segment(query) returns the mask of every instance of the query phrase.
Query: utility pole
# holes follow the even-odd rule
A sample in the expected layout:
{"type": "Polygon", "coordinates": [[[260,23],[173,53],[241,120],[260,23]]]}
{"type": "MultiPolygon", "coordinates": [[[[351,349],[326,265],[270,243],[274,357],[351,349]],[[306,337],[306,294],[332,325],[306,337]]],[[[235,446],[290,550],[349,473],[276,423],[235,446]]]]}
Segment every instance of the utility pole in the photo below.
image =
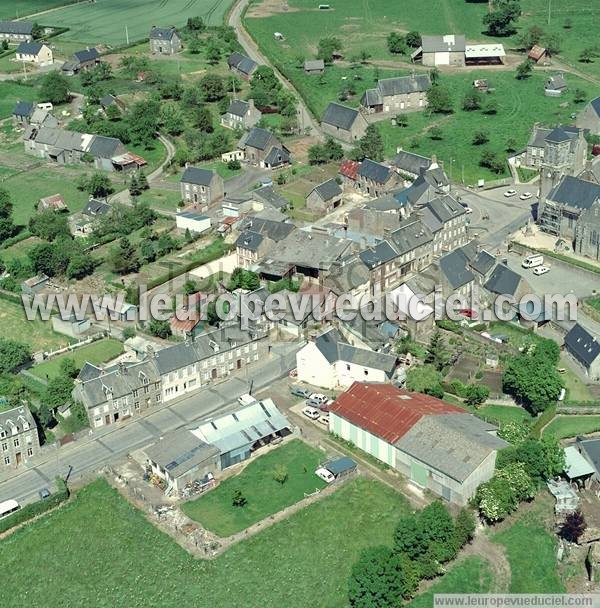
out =
{"type": "Polygon", "coordinates": [[[550,25],[551,19],[551,4],[552,0],[548,0],[548,25],[550,25]]]}
{"type": "Polygon", "coordinates": [[[129,44],[129,38],[128,31],[128,27],[126,24],[125,26],[126,42],[128,46],[129,44]]]}

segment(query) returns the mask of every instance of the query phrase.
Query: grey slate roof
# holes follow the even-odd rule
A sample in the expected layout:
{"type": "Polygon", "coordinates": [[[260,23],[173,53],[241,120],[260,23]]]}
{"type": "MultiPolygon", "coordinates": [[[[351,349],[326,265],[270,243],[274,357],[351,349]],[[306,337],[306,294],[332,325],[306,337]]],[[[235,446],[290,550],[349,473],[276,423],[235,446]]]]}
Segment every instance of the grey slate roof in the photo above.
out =
{"type": "Polygon", "coordinates": [[[325,68],[325,64],[323,59],[319,59],[315,60],[306,60],[304,63],[304,70],[310,71],[315,70],[322,70],[325,68]]]}
{"type": "Polygon", "coordinates": [[[330,274],[324,280],[324,285],[330,288],[339,295],[343,293],[347,293],[366,284],[369,280],[370,275],[367,268],[359,256],[354,256],[340,260],[332,266],[330,274]]]}
{"type": "Polygon", "coordinates": [[[250,230],[257,233],[265,236],[276,242],[283,240],[285,238],[296,229],[295,224],[254,217],[247,217],[240,223],[240,230],[246,231],[250,230]]]}
{"type": "Polygon", "coordinates": [[[576,359],[587,368],[600,356],[600,342],[582,326],[577,322],[567,334],[564,341],[565,346],[576,359]]]}
{"type": "Polygon", "coordinates": [[[93,48],[88,48],[74,53],[73,56],[76,60],[81,63],[95,60],[100,58],[100,54],[94,46],[93,48]]]}
{"type": "Polygon", "coordinates": [[[175,34],[177,34],[176,28],[172,27],[152,27],[150,31],[149,37],[150,39],[165,40],[171,40],[175,34]]]}
{"type": "Polygon", "coordinates": [[[106,215],[111,211],[112,207],[106,202],[98,199],[92,198],[88,202],[82,212],[84,215],[93,216],[106,215]]]}
{"type": "Polygon", "coordinates": [[[395,259],[398,255],[394,248],[386,241],[382,241],[375,246],[364,250],[359,253],[359,257],[368,268],[371,269],[395,259]]]}
{"type": "Polygon", "coordinates": [[[590,106],[594,111],[599,118],[600,116],[600,96],[590,101],[590,106]]]}
{"type": "Polygon", "coordinates": [[[431,232],[421,221],[409,218],[400,224],[398,229],[391,233],[390,237],[400,255],[407,253],[433,240],[433,236],[431,232]]]}
{"type": "Polygon", "coordinates": [[[265,129],[254,127],[247,135],[244,140],[244,145],[252,147],[264,151],[272,140],[276,139],[274,135],[265,129]]]}
{"type": "Polygon", "coordinates": [[[317,232],[310,232],[302,230],[295,230],[288,235],[271,254],[272,258],[278,262],[285,262],[299,266],[315,269],[326,269],[345,254],[352,244],[348,241],[336,238],[317,232]]]}
{"type": "Polygon", "coordinates": [[[464,482],[492,452],[505,448],[508,443],[491,433],[497,428],[470,414],[425,415],[403,436],[394,444],[397,448],[459,482],[464,482]]]}
{"type": "Polygon", "coordinates": [[[228,63],[229,67],[233,67],[243,74],[250,75],[252,72],[258,65],[255,61],[244,55],[237,52],[233,52],[228,59],[228,63]]]}
{"type": "Polygon", "coordinates": [[[166,434],[144,451],[147,457],[162,468],[167,470],[170,477],[175,478],[179,477],[205,461],[213,459],[219,454],[219,448],[207,444],[193,434],[189,429],[179,429],[166,434]]]}
{"type": "Polygon", "coordinates": [[[316,192],[320,198],[324,201],[328,201],[342,194],[342,190],[340,186],[335,179],[330,179],[316,186],[311,192],[316,192]]]}
{"type": "Polygon", "coordinates": [[[564,176],[561,180],[551,191],[547,196],[547,200],[557,203],[581,209],[589,209],[596,200],[600,199],[600,185],[570,176],[564,176]]]}
{"type": "Polygon", "coordinates": [[[481,250],[476,256],[475,258],[470,261],[470,265],[478,274],[484,275],[488,273],[491,269],[495,263],[495,257],[485,250],[481,250]]]}
{"type": "Polygon", "coordinates": [[[38,42],[21,42],[15,52],[28,55],[37,55],[40,51],[44,45],[38,42]]]}
{"type": "Polygon", "coordinates": [[[424,52],[464,52],[466,48],[466,43],[465,36],[460,34],[455,35],[448,35],[444,36],[438,35],[423,35],[421,46],[424,52]]]}
{"type": "Polygon", "coordinates": [[[264,186],[251,192],[251,196],[254,200],[258,200],[278,209],[285,209],[290,205],[290,201],[284,197],[273,188],[273,186],[264,186]]]}
{"type": "Polygon", "coordinates": [[[431,87],[431,82],[429,74],[425,73],[406,76],[382,79],[379,80],[377,87],[382,97],[400,95],[426,91],[431,87]]]}
{"type": "Polygon", "coordinates": [[[381,184],[385,183],[393,173],[392,169],[380,163],[368,159],[364,159],[361,164],[358,171],[358,175],[365,178],[381,184]]]}
{"type": "Polygon", "coordinates": [[[328,362],[331,364],[337,361],[342,361],[376,369],[382,370],[390,377],[392,376],[396,366],[396,357],[394,356],[372,351],[368,349],[358,348],[348,344],[341,334],[337,329],[333,328],[317,337],[315,340],[315,345],[328,362]]]}
{"type": "Polygon", "coordinates": [[[343,130],[350,130],[352,127],[359,114],[358,110],[334,102],[330,102],[322,117],[321,122],[327,124],[334,126],[343,130]]]}
{"type": "Polygon", "coordinates": [[[16,104],[12,114],[19,117],[30,117],[34,110],[34,104],[31,102],[23,101],[19,100],[16,104]]]}
{"type": "Polygon", "coordinates": [[[84,381],[90,380],[99,377],[102,373],[102,369],[88,362],[85,362],[79,373],[77,377],[79,380],[84,381]]]}
{"type": "Polygon", "coordinates": [[[100,104],[103,108],[105,108],[117,102],[117,98],[113,95],[111,94],[107,94],[107,95],[103,97],[99,100],[100,104]]]}
{"type": "Polygon", "coordinates": [[[490,277],[484,286],[490,292],[500,295],[515,295],[520,283],[522,277],[518,274],[503,264],[497,264],[490,277]]]}
{"type": "Polygon", "coordinates": [[[233,100],[228,108],[227,113],[230,114],[241,117],[244,117],[248,111],[249,103],[245,101],[241,100],[233,100]]]}
{"type": "Polygon", "coordinates": [[[528,146],[539,148],[543,148],[547,137],[553,130],[545,128],[538,127],[534,127],[533,131],[528,142],[528,146]]]}
{"type": "Polygon", "coordinates": [[[474,280],[474,276],[468,266],[469,260],[460,248],[447,254],[440,258],[439,263],[440,269],[448,281],[452,289],[458,289],[474,280]]]}
{"type": "Polygon", "coordinates": [[[361,99],[361,106],[368,107],[379,106],[383,104],[383,100],[381,96],[380,91],[376,88],[375,88],[365,90],[365,91],[361,99]]]}
{"type": "Polygon", "coordinates": [[[565,79],[563,74],[554,74],[548,78],[545,85],[545,89],[552,90],[561,90],[567,87],[567,83],[565,79]]]}
{"type": "Polygon", "coordinates": [[[284,148],[273,146],[269,152],[266,156],[264,160],[265,164],[270,165],[268,166],[276,167],[290,162],[290,153],[284,148]]]}
{"type": "Polygon", "coordinates": [[[18,433],[24,431],[24,424],[26,424],[32,429],[36,429],[36,423],[28,407],[24,406],[18,406],[11,409],[0,412],[0,431],[6,431],[10,437],[13,428],[16,428],[18,433]]]}
{"type": "Polygon", "coordinates": [[[215,171],[202,168],[191,167],[187,167],[182,176],[180,182],[206,186],[210,186],[212,180],[215,175],[215,171]]]}
{"type": "Polygon", "coordinates": [[[417,154],[402,150],[403,151],[398,152],[392,162],[393,166],[399,170],[408,173],[419,176],[421,169],[428,169],[431,165],[432,161],[431,159],[417,154]]]}
{"type": "Polygon", "coordinates": [[[240,234],[235,243],[236,247],[244,249],[251,251],[257,251],[262,243],[264,239],[263,235],[259,233],[252,230],[246,230],[240,234]]]}
{"type": "Polygon", "coordinates": [[[25,35],[31,35],[33,28],[33,23],[29,22],[17,21],[0,21],[0,33],[6,34],[25,35]]]}
{"type": "Polygon", "coordinates": [[[109,159],[116,155],[121,147],[123,146],[122,142],[116,138],[97,135],[94,136],[87,152],[96,158],[100,158],[109,159]]]}
{"type": "Polygon", "coordinates": [[[461,216],[465,214],[465,208],[452,197],[449,195],[444,195],[433,199],[426,205],[440,222],[445,224],[451,220],[461,216]]]}

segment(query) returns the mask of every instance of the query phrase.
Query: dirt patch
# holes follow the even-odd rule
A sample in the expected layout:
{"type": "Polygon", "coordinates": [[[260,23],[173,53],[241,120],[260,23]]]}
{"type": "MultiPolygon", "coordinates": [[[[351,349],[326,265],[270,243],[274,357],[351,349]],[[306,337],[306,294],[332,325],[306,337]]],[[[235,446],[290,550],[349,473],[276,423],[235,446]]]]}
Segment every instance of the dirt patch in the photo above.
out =
{"type": "Polygon", "coordinates": [[[300,12],[300,9],[295,7],[290,7],[287,1],[277,0],[264,0],[261,3],[252,5],[247,12],[247,17],[254,18],[262,18],[283,13],[300,12]]]}

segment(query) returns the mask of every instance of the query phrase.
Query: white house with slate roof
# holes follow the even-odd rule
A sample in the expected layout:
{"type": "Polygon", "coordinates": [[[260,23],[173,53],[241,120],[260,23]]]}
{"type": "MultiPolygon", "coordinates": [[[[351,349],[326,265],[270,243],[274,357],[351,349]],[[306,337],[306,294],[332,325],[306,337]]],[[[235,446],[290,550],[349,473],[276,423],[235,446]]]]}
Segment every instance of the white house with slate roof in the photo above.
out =
{"type": "Polygon", "coordinates": [[[333,102],[331,102],[326,109],[321,119],[321,127],[323,132],[335,138],[346,142],[351,143],[363,137],[366,131],[368,124],[364,116],[358,110],[333,102]]]}
{"type": "Polygon", "coordinates": [[[199,206],[200,210],[205,210],[212,203],[223,198],[224,192],[224,183],[222,177],[215,171],[202,168],[191,167],[187,167],[184,172],[180,180],[180,184],[182,200],[188,203],[199,206]]]}
{"type": "Polygon", "coordinates": [[[309,210],[318,212],[322,214],[327,214],[331,212],[342,204],[343,194],[342,189],[335,179],[330,179],[318,185],[310,191],[306,198],[306,205],[309,210]]]}
{"type": "Polygon", "coordinates": [[[51,49],[46,44],[35,42],[23,42],[17,47],[15,57],[17,61],[32,63],[41,66],[47,66],[53,64],[53,54],[51,49]]]}
{"type": "Polygon", "coordinates": [[[567,334],[564,341],[565,348],[569,353],[585,371],[588,377],[594,381],[600,381],[600,339],[594,336],[580,324],[576,323],[567,334]]]}
{"type": "Polygon", "coordinates": [[[413,74],[412,75],[393,78],[380,79],[375,88],[366,90],[360,102],[362,108],[369,113],[395,113],[419,110],[427,107],[427,92],[431,87],[431,82],[429,74],[413,74]]]}
{"type": "Polygon", "coordinates": [[[182,41],[175,27],[174,26],[166,27],[159,27],[153,26],[150,31],[149,38],[150,49],[153,54],[174,55],[182,50],[182,41]]]}
{"type": "Polygon", "coordinates": [[[350,345],[336,328],[332,328],[306,344],[296,355],[297,368],[299,381],[327,389],[347,388],[357,381],[382,382],[390,382],[396,370],[397,360],[395,356],[377,352],[371,350],[350,345]]]}
{"type": "Polygon", "coordinates": [[[0,21],[0,42],[5,40],[11,43],[31,42],[33,39],[33,25],[31,22],[17,21],[0,21]]]}
{"type": "Polygon", "coordinates": [[[234,129],[249,129],[253,127],[260,121],[262,114],[255,106],[253,99],[247,101],[239,100],[233,100],[230,104],[228,109],[221,117],[221,123],[223,127],[234,129]]]}

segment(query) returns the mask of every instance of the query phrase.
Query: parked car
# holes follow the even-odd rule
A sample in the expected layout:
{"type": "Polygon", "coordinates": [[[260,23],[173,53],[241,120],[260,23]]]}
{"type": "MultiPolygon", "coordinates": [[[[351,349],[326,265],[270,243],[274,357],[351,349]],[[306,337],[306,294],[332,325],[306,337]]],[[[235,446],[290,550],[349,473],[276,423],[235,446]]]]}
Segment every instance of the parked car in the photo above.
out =
{"type": "Polygon", "coordinates": [[[329,412],[331,404],[333,404],[334,400],[332,399],[327,399],[326,401],[320,404],[319,409],[324,412],[329,412]]]}
{"type": "Polygon", "coordinates": [[[511,197],[516,195],[516,190],[512,189],[510,189],[504,192],[504,197],[510,198],[511,197]]]}
{"type": "Polygon", "coordinates": [[[48,488],[42,488],[38,493],[41,500],[44,500],[50,497],[51,494],[48,488]]]}
{"type": "Polygon", "coordinates": [[[241,395],[238,398],[238,403],[243,406],[251,405],[257,401],[253,396],[248,393],[241,395]]]}
{"type": "Polygon", "coordinates": [[[317,393],[312,393],[309,398],[320,403],[326,402],[328,398],[325,395],[317,393]]]}
{"type": "Polygon", "coordinates": [[[525,192],[521,194],[519,198],[522,200],[526,200],[530,199],[533,196],[531,192],[525,192]]]}
{"type": "Polygon", "coordinates": [[[328,427],[329,425],[329,416],[327,415],[323,415],[319,417],[318,422],[323,425],[328,427]]]}
{"type": "Polygon", "coordinates": [[[335,476],[328,470],[322,467],[319,467],[315,472],[316,475],[323,480],[328,483],[332,483],[335,479],[335,476]]]}
{"type": "Polygon", "coordinates": [[[313,407],[309,406],[305,406],[302,410],[303,415],[307,417],[312,420],[318,420],[319,416],[321,415],[319,410],[313,407]]]}
{"type": "Polygon", "coordinates": [[[544,257],[541,255],[531,255],[526,257],[523,261],[521,265],[524,268],[532,268],[542,266],[544,262],[544,257]]]}
{"type": "Polygon", "coordinates": [[[473,211],[470,207],[466,206],[464,206],[465,213],[468,215],[473,213],[473,211]]]}
{"type": "Polygon", "coordinates": [[[304,399],[309,399],[311,394],[309,390],[302,387],[298,385],[293,385],[290,387],[290,391],[292,395],[300,397],[304,399]]]}
{"type": "Polygon", "coordinates": [[[478,314],[475,310],[471,309],[461,309],[460,311],[459,309],[459,314],[473,320],[475,320],[478,318],[478,314]]]}
{"type": "Polygon", "coordinates": [[[549,272],[550,268],[546,266],[538,266],[533,269],[533,273],[538,276],[541,275],[545,274],[549,272]]]}

